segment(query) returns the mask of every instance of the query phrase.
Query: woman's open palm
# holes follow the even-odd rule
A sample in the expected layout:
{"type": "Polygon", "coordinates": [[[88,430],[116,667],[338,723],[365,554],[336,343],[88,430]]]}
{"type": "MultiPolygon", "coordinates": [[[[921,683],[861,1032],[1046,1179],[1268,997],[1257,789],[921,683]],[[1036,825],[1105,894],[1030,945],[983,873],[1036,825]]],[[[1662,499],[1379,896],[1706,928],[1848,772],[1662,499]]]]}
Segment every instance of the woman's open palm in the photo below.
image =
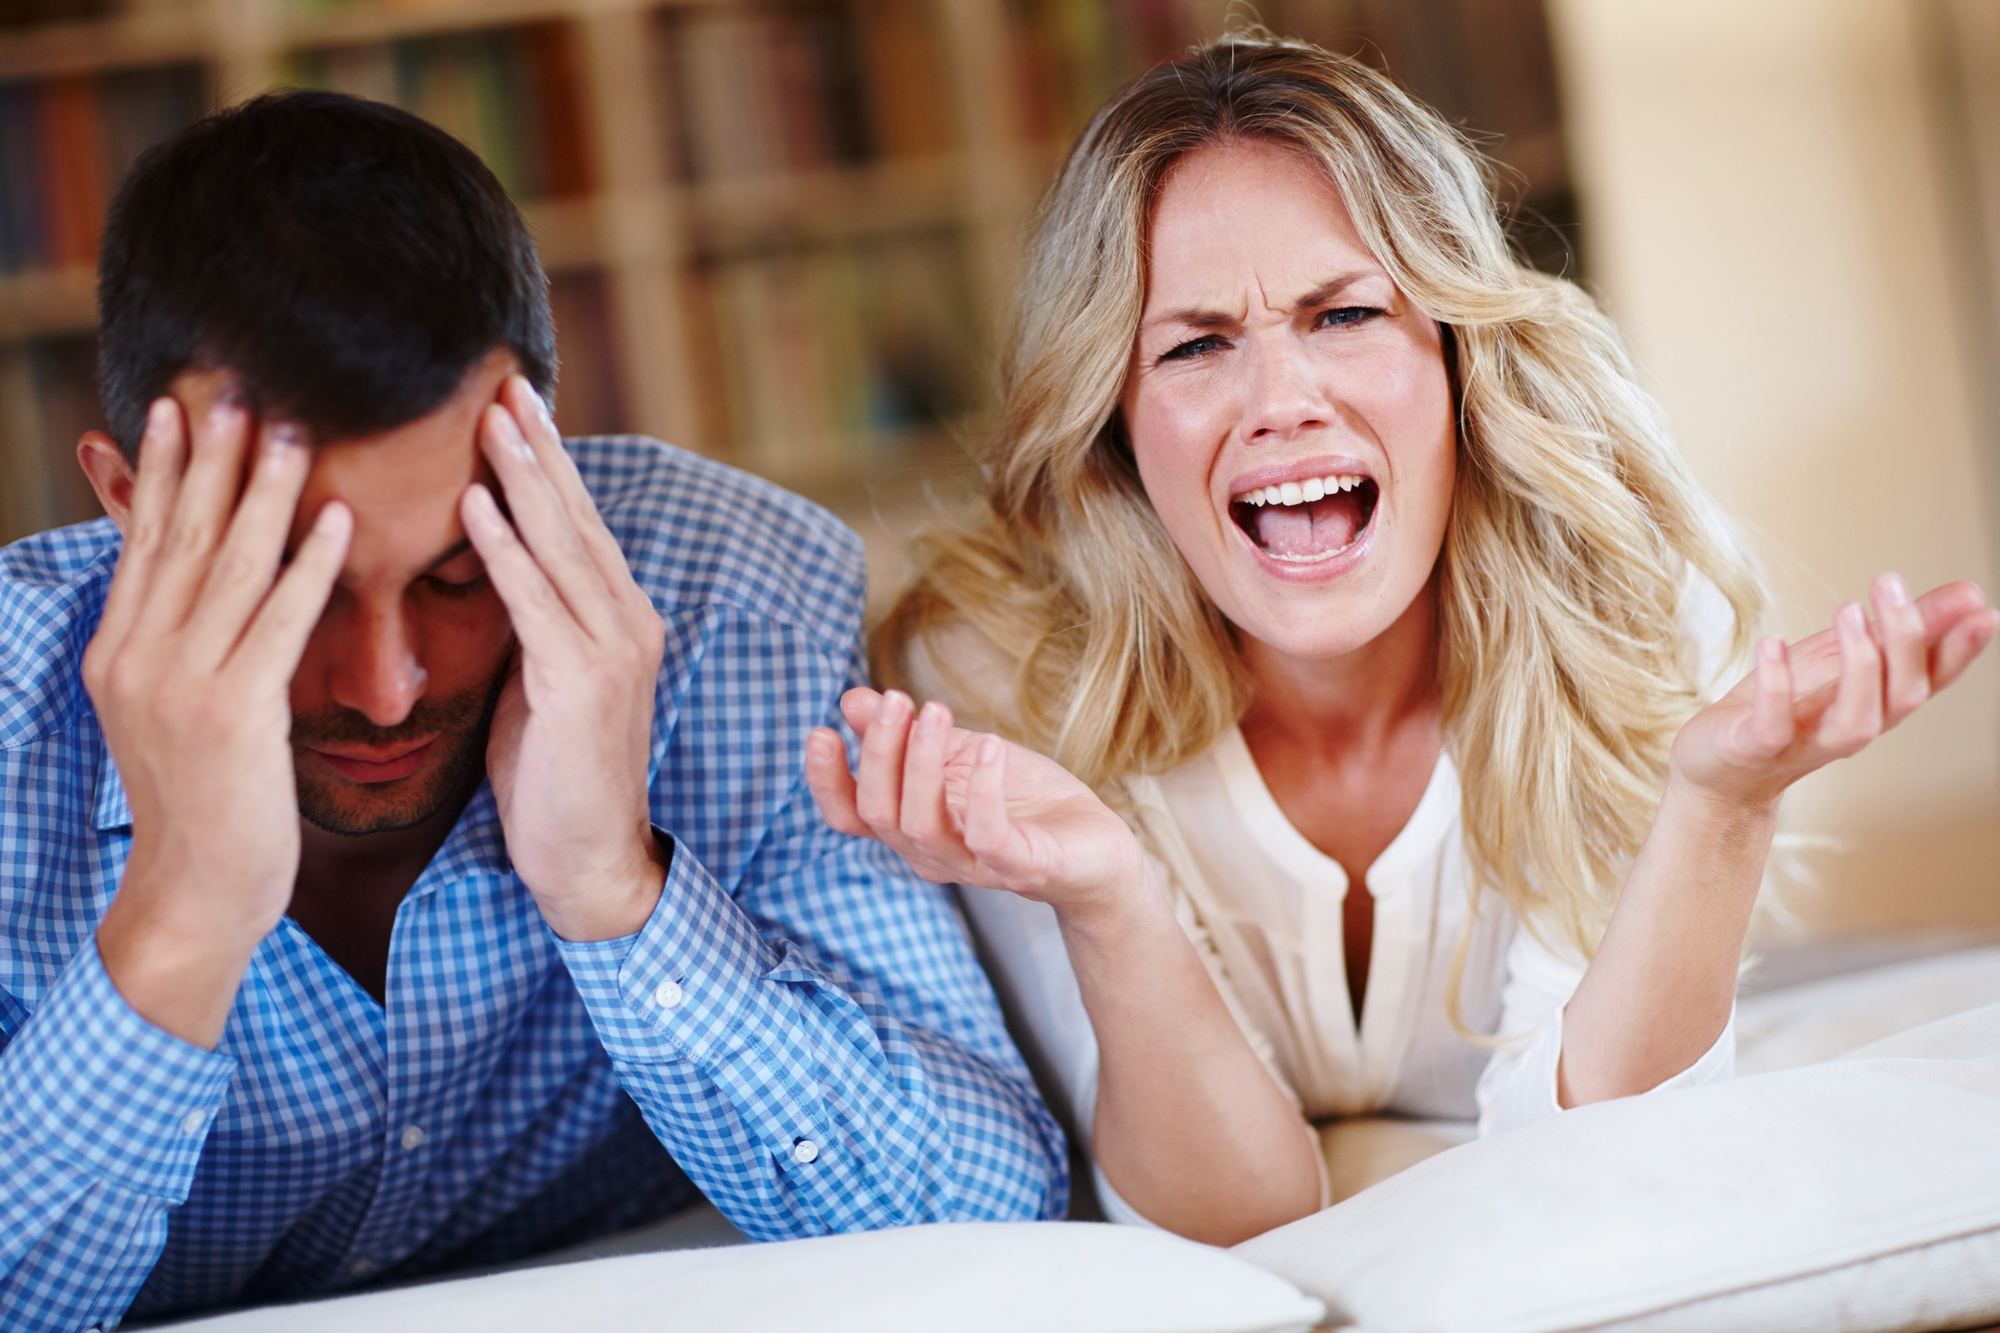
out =
{"type": "Polygon", "coordinates": [[[1750,802],[1773,801],[1792,782],[1829,762],[1856,753],[1956,679],[1994,637],[2000,615],[1985,606],[1978,588],[1970,583],[1949,583],[1912,602],[1899,577],[1892,574],[1877,579],[1871,593],[1877,616],[1872,626],[1856,602],[1840,608],[1833,627],[1789,647],[1774,636],[1759,642],[1754,670],[1722,699],[1692,717],[1675,740],[1672,763],[1678,775],[1716,796],[1750,802]]]}
{"type": "Polygon", "coordinates": [[[817,728],[808,741],[807,777],[824,817],[835,830],[882,840],[926,879],[1006,890],[1074,911],[1109,904],[1140,881],[1143,861],[1134,834],[1089,787],[1052,760],[999,737],[955,727],[949,708],[934,701],[917,710],[907,695],[856,688],[842,698],[842,712],[861,739],[859,772],[850,771],[842,739],[830,728],[817,728]]]}

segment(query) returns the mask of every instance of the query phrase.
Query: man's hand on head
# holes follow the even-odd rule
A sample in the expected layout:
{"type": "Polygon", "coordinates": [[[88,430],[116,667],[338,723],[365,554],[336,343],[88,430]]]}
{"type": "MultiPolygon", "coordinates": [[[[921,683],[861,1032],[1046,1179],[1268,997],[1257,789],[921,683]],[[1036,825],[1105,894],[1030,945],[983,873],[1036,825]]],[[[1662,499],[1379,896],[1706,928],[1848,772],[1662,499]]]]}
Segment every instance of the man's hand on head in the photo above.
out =
{"type": "Polygon", "coordinates": [[[512,619],[518,643],[515,665],[493,718],[487,766],[513,865],[559,936],[574,941],[613,939],[639,931],[655,907],[664,882],[667,855],[652,836],[647,785],[655,691],[665,642],[661,617],[632,577],[624,555],[599,515],[541,399],[525,379],[513,375],[481,419],[480,444],[506,496],[512,523],[485,486],[474,483],[461,499],[461,519],[512,619]]]}
{"type": "Polygon", "coordinates": [[[352,530],[352,515],[341,503],[325,505],[287,566],[283,552],[312,460],[303,432],[284,423],[257,423],[227,384],[208,401],[186,408],[172,397],[156,400],[148,414],[129,511],[121,516],[126,540],[97,631],[84,656],[83,675],[133,810],[133,843],[120,890],[99,926],[97,942],[107,973],[134,1010],[157,1026],[198,1046],[216,1045],[250,955],[285,912],[299,864],[300,837],[290,743],[289,684],[341,569],[352,530]]]}

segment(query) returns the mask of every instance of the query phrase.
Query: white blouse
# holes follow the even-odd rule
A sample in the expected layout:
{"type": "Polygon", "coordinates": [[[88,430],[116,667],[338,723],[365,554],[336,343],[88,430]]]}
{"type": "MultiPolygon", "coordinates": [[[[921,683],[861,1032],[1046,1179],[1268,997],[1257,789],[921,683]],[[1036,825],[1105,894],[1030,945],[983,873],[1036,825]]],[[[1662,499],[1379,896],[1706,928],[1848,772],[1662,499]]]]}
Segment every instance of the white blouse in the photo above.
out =
{"type": "MultiPolygon", "coordinates": [[[[1446,1008],[1452,957],[1467,915],[1469,879],[1455,766],[1442,754],[1413,816],[1365,875],[1375,910],[1371,959],[1358,1031],[1348,994],[1343,937],[1344,869],[1297,832],[1267,788],[1239,731],[1232,728],[1210,752],[1164,775],[1128,783],[1137,823],[1155,872],[1223,998],[1265,1065],[1310,1121],[1382,1113],[1426,1121],[1476,1121],[1479,1135],[1494,1133],[1558,1111],[1556,1080],[1564,1006],[1584,973],[1584,959],[1523,930],[1498,894],[1482,894],[1460,990],[1464,1026],[1498,1040],[1476,1044],[1453,1030],[1446,1008]]],[[[1099,1057],[1051,907],[997,891],[965,887],[962,897],[1028,1057],[1084,1145],[1090,1143],[1099,1057]]],[[[1734,1072],[1734,1015],[1709,1051],[1654,1090],[1725,1080],[1734,1072]]],[[[1098,1177],[1099,1196],[1113,1220],[1144,1221],[1098,1177]]]]}

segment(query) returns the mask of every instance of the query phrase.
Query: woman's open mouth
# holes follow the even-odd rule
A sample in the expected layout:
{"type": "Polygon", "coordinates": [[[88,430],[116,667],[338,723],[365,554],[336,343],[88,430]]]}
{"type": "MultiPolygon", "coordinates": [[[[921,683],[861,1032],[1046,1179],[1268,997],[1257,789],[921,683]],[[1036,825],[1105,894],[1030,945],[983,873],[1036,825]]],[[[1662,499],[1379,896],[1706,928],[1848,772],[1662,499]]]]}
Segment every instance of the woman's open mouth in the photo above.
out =
{"type": "Polygon", "coordinates": [[[1308,565],[1332,558],[1353,546],[1370,526],[1379,498],[1379,488],[1372,478],[1357,474],[1337,474],[1260,487],[1231,498],[1229,514],[1257,548],[1275,560],[1308,565]]]}

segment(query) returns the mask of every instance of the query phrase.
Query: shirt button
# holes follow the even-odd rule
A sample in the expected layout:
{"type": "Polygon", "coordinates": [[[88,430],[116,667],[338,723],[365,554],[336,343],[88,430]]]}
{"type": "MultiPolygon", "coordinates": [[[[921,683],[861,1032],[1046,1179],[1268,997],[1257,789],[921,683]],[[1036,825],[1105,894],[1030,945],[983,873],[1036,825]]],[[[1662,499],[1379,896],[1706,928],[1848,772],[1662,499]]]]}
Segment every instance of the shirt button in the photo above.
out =
{"type": "Polygon", "coordinates": [[[375,1270],[375,1261],[368,1257],[364,1256],[354,1260],[349,1271],[355,1276],[365,1276],[375,1270]]]}
{"type": "Polygon", "coordinates": [[[815,1161],[819,1154],[819,1148],[814,1142],[808,1139],[800,1139],[795,1143],[792,1154],[795,1160],[801,1164],[809,1164],[815,1161]]]}
{"type": "Polygon", "coordinates": [[[410,1125],[402,1131],[399,1140],[401,1147],[407,1151],[413,1151],[419,1147],[425,1142],[426,1136],[425,1132],[420,1126],[410,1125]]]}
{"type": "Polygon", "coordinates": [[[680,984],[670,978],[659,983],[653,993],[653,1000],[658,1007],[665,1009],[676,1008],[684,999],[684,991],[680,984]]]}
{"type": "Polygon", "coordinates": [[[205,1113],[199,1110],[195,1110],[187,1113],[181,1122],[181,1128],[184,1135],[192,1136],[200,1133],[206,1121],[205,1113]]]}

